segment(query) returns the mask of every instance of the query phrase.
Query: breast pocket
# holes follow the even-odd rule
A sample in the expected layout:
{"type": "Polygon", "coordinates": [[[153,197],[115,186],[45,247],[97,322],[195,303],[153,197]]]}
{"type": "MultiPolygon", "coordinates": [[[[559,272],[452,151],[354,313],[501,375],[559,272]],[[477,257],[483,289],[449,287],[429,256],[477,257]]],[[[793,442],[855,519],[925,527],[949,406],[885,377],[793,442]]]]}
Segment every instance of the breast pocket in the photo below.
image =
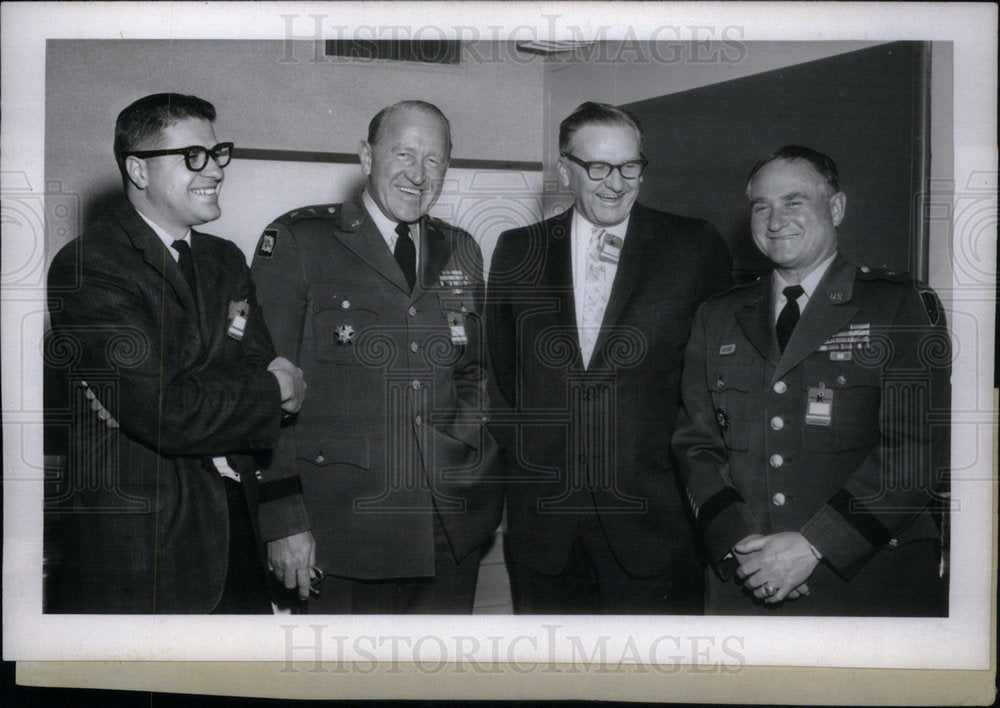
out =
{"type": "Polygon", "coordinates": [[[316,358],[321,361],[338,364],[355,365],[362,363],[358,355],[358,344],[366,330],[371,331],[380,321],[383,308],[380,292],[371,285],[345,283],[322,283],[314,286],[311,299],[312,315],[312,333],[315,344],[316,358]]]}
{"type": "Polygon", "coordinates": [[[754,370],[752,358],[745,356],[735,355],[709,357],[706,363],[706,382],[713,401],[715,422],[719,429],[726,447],[735,450],[747,450],[752,420],[752,409],[751,382],[754,370]]]}
{"type": "Polygon", "coordinates": [[[846,451],[876,445],[880,438],[881,372],[879,368],[862,366],[852,361],[830,361],[826,352],[819,352],[803,363],[803,390],[801,395],[805,398],[808,418],[810,396],[815,397],[818,391],[826,388],[830,393],[829,425],[824,417],[820,417],[812,422],[806,421],[803,426],[803,447],[807,450],[822,452],[846,451]]]}

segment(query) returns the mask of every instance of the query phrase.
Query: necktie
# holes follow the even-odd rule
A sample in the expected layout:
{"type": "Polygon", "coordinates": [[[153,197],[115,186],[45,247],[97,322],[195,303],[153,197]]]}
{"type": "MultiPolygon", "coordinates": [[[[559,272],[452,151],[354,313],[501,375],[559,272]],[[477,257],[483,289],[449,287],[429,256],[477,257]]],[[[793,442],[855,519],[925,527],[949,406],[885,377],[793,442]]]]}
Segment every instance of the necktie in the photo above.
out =
{"type": "Polygon", "coordinates": [[[195,273],[193,263],[193,257],[188,243],[184,239],[179,239],[172,242],[171,246],[178,254],[178,264],[190,288],[192,294],[197,297],[195,273]]]}
{"type": "Polygon", "coordinates": [[[412,292],[415,283],[416,275],[416,252],[415,245],[410,235],[409,225],[401,222],[396,225],[395,230],[397,237],[394,250],[394,256],[402,271],[412,292]]]}
{"type": "Polygon", "coordinates": [[[607,291],[606,284],[607,274],[606,263],[599,258],[599,245],[605,230],[598,227],[593,227],[587,251],[587,260],[584,287],[584,301],[580,337],[581,354],[584,364],[588,366],[600,331],[607,302],[607,291]]]}
{"type": "Polygon", "coordinates": [[[805,292],[801,285],[793,285],[784,288],[782,292],[787,301],[777,320],[775,330],[780,350],[782,354],[800,317],[800,311],[796,300],[805,292]]]}

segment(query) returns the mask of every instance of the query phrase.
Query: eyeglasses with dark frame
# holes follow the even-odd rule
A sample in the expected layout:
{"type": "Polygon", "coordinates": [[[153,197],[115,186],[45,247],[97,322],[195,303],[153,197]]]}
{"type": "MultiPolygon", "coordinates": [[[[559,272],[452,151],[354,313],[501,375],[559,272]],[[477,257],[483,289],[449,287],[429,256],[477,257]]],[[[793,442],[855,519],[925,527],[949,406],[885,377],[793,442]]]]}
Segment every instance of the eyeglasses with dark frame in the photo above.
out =
{"type": "Polygon", "coordinates": [[[190,171],[199,172],[207,166],[209,154],[215,160],[220,168],[224,168],[230,163],[234,146],[233,142],[222,142],[209,149],[202,146],[192,146],[177,148],[126,152],[125,157],[130,155],[142,158],[146,158],[178,154],[184,156],[185,165],[190,171]]]}
{"type": "Polygon", "coordinates": [[[648,161],[642,154],[638,160],[632,160],[614,165],[605,162],[595,161],[584,161],[567,152],[562,152],[561,155],[584,168],[587,172],[589,178],[595,181],[602,180],[609,176],[613,170],[617,169],[622,177],[626,179],[634,179],[640,177],[648,161]]]}

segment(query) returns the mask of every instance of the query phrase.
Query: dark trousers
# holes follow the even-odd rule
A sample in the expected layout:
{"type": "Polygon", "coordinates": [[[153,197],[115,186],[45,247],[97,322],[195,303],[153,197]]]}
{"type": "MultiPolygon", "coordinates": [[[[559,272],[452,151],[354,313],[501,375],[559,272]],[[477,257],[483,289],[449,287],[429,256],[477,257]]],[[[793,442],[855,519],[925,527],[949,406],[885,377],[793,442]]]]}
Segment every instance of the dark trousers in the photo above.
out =
{"type": "Polygon", "coordinates": [[[269,614],[273,613],[267,583],[267,576],[243,489],[240,483],[226,477],[224,483],[226,489],[229,520],[229,543],[226,581],[221,599],[212,614],[269,614]]]}
{"type": "Polygon", "coordinates": [[[472,614],[480,561],[485,549],[485,543],[460,560],[456,562],[442,524],[435,512],[434,516],[435,576],[430,577],[365,580],[328,575],[323,580],[319,597],[313,597],[308,601],[306,611],[310,614],[472,614]]]}
{"type": "Polygon", "coordinates": [[[703,610],[702,589],[701,583],[674,582],[668,574],[645,578],[637,577],[627,572],[618,561],[608,543],[596,513],[590,512],[578,517],[576,535],[567,560],[562,568],[554,567],[551,575],[539,573],[518,562],[508,552],[506,560],[511,584],[513,606],[515,614],[701,614],[703,610]]]}

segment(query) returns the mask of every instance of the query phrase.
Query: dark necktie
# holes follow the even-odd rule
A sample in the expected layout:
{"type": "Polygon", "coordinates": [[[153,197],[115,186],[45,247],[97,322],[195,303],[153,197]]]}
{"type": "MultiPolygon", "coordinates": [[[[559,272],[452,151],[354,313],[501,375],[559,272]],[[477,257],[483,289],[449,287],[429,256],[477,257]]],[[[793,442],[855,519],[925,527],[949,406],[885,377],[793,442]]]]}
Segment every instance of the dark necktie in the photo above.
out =
{"type": "Polygon", "coordinates": [[[415,245],[410,235],[409,225],[401,222],[396,225],[395,230],[397,237],[394,250],[394,256],[402,271],[412,292],[415,283],[416,275],[416,252],[415,245]]]}
{"type": "Polygon", "coordinates": [[[782,354],[800,317],[800,311],[796,300],[805,292],[801,285],[793,285],[784,288],[782,292],[787,301],[777,320],[775,330],[780,350],[782,354]]]}
{"type": "Polygon", "coordinates": [[[197,296],[196,284],[192,253],[187,242],[181,238],[172,242],[171,246],[178,254],[178,264],[190,288],[192,295],[197,296]]]}

